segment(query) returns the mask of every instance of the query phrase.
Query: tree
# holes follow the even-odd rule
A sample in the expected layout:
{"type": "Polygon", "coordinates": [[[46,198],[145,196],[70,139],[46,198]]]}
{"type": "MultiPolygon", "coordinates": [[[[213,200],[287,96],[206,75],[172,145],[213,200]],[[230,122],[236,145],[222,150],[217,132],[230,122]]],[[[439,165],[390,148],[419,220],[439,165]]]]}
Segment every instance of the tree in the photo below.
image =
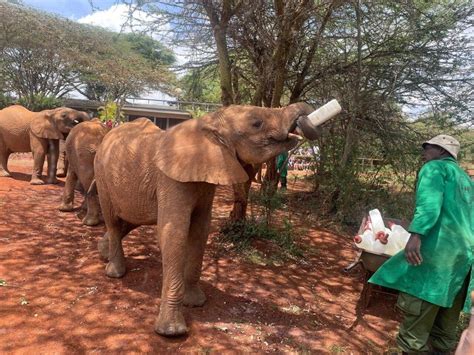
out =
{"type": "Polygon", "coordinates": [[[75,89],[89,98],[102,100],[107,99],[119,101],[130,95],[138,95],[147,89],[158,89],[168,92],[172,90],[175,83],[174,76],[167,67],[173,60],[173,56],[162,46],[151,39],[138,35],[121,36],[95,27],[84,25],[19,6],[0,2],[0,52],[0,77],[3,81],[1,89],[5,92],[11,92],[28,101],[41,96],[63,97],[75,89]],[[31,29],[35,29],[35,36],[31,36],[31,29]]]}
{"type": "Polygon", "coordinates": [[[250,102],[256,105],[273,106],[303,100],[320,105],[332,98],[338,98],[344,109],[338,120],[326,125],[331,134],[323,136],[320,141],[320,159],[317,180],[331,180],[333,211],[343,213],[341,208],[351,198],[358,198],[347,190],[356,185],[359,177],[358,157],[369,152],[390,161],[395,171],[412,172],[417,164],[413,159],[407,159],[405,154],[412,154],[423,134],[415,130],[402,110],[414,104],[428,106],[454,125],[469,124],[472,114],[472,56],[468,29],[472,28],[473,10],[470,1],[460,0],[369,1],[358,0],[344,1],[234,1],[214,2],[204,1],[141,1],[141,9],[161,16],[160,21],[173,22],[174,40],[194,50],[198,59],[188,65],[193,68],[218,63],[224,105],[233,97],[234,102],[250,102]],[[242,88],[251,93],[252,100],[242,101],[242,88]]]}

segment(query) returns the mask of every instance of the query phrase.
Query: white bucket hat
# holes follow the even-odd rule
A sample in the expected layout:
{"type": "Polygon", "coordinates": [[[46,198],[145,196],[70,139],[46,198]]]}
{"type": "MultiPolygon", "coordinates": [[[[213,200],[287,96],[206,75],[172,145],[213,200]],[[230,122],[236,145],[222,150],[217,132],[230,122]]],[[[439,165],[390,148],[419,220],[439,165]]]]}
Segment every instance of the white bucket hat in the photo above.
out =
{"type": "Polygon", "coordinates": [[[459,153],[460,147],[460,143],[453,137],[448,135],[440,134],[427,141],[426,141],[422,144],[423,148],[426,144],[436,145],[441,147],[444,149],[449,153],[455,158],[457,159],[457,154],[459,153]]]}

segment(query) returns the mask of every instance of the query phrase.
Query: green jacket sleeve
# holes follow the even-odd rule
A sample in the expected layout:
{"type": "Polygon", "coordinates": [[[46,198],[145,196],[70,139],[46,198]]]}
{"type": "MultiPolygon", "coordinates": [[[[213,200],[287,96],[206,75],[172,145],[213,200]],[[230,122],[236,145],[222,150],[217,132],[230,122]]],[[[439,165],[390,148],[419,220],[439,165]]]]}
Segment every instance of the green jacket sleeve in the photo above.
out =
{"type": "Polygon", "coordinates": [[[408,232],[424,235],[428,234],[429,232],[437,222],[441,211],[445,186],[445,171],[440,161],[432,161],[425,164],[420,171],[418,179],[416,194],[416,205],[413,219],[408,232]]]}

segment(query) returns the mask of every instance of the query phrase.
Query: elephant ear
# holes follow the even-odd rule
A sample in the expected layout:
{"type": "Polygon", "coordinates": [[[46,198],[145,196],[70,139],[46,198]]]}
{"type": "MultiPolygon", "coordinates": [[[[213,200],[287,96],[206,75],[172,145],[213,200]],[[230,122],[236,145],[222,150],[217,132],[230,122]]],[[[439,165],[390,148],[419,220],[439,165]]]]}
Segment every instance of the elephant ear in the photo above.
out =
{"type": "Polygon", "coordinates": [[[33,119],[30,125],[31,131],[34,135],[41,138],[54,139],[64,139],[62,132],[57,129],[55,125],[53,120],[52,113],[48,112],[41,112],[37,117],[33,119]]]}
{"type": "Polygon", "coordinates": [[[182,182],[205,182],[220,185],[229,185],[246,182],[250,178],[240,163],[233,148],[218,132],[212,121],[211,115],[201,118],[187,121],[176,126],[164,133],[157,152],[156,159],[159,168],[164,174],[173,179],[182,182]]]}

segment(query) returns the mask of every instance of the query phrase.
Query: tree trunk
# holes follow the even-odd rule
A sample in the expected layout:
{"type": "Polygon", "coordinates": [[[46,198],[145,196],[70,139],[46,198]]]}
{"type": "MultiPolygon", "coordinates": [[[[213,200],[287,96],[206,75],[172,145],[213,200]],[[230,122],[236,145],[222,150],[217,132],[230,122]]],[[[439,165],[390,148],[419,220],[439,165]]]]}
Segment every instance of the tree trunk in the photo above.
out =
{"type": "Polygon", "coordinates": [[[219,25],[215,25],[213,30],[216,43],[219,60],[220,83],[221,89],[221,101],[224,106],[228,106],[234,103],[233,99],[234,99],[232,84],[231,68],[227,45],[226,33],[226,29],[219,25]]]}

